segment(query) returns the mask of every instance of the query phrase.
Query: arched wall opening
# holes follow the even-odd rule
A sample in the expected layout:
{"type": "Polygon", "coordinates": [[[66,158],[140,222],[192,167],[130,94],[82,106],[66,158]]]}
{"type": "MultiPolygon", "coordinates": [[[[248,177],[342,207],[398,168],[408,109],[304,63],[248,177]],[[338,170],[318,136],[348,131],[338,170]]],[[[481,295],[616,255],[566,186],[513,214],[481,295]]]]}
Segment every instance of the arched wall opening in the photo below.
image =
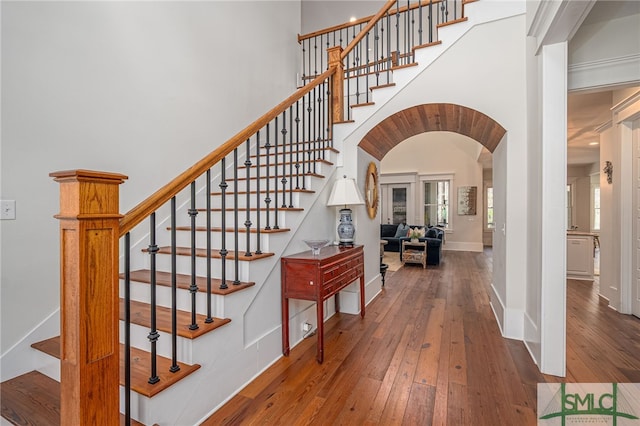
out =
{"type": "Polygon", "coordinates": [[[433,131],[449,131],[467,136],[477,141],[493,153],[506,133],[506,129],[490,117],[476,110],[460,105],[445,103],[432,103],[419,105],[400,111],[386,118],[368,132],[358,145],[363,150],[379,160],[396,145],[412,136],[422,133],[433,131]]]}

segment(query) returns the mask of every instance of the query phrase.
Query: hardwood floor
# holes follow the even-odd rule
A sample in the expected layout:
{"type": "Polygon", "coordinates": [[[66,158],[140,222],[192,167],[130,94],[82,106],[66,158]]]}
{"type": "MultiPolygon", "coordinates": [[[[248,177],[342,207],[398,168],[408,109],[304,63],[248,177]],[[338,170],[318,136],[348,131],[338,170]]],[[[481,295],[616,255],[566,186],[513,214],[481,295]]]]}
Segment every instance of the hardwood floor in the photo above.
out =
{"type": "MultiPolygon", "coordinates": [[[[321,366],[315,362],[315,337],[307,339],[291,350],[290,357],[281,359],[210,417],[203,425],[273,424],[322,425],[536,425],[536,386],[539,381],[558,382],[560,378],[540,374],[522,342],[502,338],[489,303],[489,288],[491,280],[491,258],[483,253],[447,252],[440,267],[408,266],[387,274],[386,285],[381,294],[369,305],[364,319],[354,315],[338,314],[328,321],[325,328],[325,361],[321,366]]],[[[567,382],[640,382],[640,319],[616,313],[598,300],[597,291],[592,283],[569,281],[567,317],[567,382]]]]}

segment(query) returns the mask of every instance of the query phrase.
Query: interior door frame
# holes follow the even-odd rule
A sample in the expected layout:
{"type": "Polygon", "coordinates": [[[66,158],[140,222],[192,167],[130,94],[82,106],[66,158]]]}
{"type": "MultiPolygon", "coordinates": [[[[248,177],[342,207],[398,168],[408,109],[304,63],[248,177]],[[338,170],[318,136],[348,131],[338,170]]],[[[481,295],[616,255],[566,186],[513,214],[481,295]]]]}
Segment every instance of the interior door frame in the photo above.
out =
{"type": "Polygon", "coordinates": [[[417,173],[390,173],[380,175],[381,198],[381,213],[380,217],[381,223],[385,223],[392,218],[391,202],[392,188],[407,188],[407,223],[412,225],[416,224],[416,205],[415,201],[417,173]]]}

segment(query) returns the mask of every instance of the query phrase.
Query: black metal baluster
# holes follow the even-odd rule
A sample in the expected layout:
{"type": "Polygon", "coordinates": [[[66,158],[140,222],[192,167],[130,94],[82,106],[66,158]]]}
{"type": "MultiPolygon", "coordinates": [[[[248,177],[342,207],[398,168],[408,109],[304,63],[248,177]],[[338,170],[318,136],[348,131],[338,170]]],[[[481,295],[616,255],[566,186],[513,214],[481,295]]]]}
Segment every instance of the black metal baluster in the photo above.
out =
{"type": "MultiPolygon", "coordinates": [[[[360,87],[361,66],[362,48],[362,43],[360,42],[354,50],[354,64],[356,83],[356,105],[360,103],[359,99],[360,95],[359,87],[360,87]]],[[[353,29],[353,33],[354,39],[356,34],[355,26],[353,29]]]]}
{"type": "Polygon", "coordinates": [[[213,323],[211,300],[211,287],[212,277],[211,264],[212,260],[211,225],[211,182],[210,169],[206,171],[206,260],[207,288],[207,297],[206,301],[207,305],[207,316],[204,323],[213,323]]]}
{"type": "Polygon", "coordinates": [[[306,67],[305,56],[306,50],[305,45],[306,47],[307,40],[302,40],[302,66],[303,64],[302,71],[302,85],[306,85],[306,67]]]}
{"type": "Polygon", "coordinates": [[[318,60],[317,59],[318,55],[317,36],[315,36],[314,38],[313,36],[314,44],[314,77],[317,77],[318,73],[317,64],[318,60]]]}
{"type": "Polygon", "coordinates": [[[261,203],[260,196],[261,198],[260,189],[261,185],[260,170],[260,131],[258,130],[256,137],[256,212],[257,210],[256,219],[256,232],[257,236],[256,241],[256,254],[261,254],[261,230],[260,226],[261,218],[260,219],[261,211],[261,203]]]}
{"type": "Polygon", "coordinates": [[[159,334],[157,330],[156,307],[156,256],[159,249],[156,244],[155,217],[155,212],[150,215],[150,243],[148,249],[150,256],[150,314],[150,332],[147,337],[151,345],[150,362],[151,360],[151,372],[148,381],[149,384],[155,384],[160,380],[157,374],[157,341],[159,338],[159,334]]]}
{"type": "MultiPolygon", "coordinates": [[[[344,108],[346,108],[346,120],[350,120],[351,116],[350,99],[350,73],[351,73],[349,65],[350,65],[349,56],[354,54],[352,52],[348,52],[346,59],[346,81],[347,85],[346,98],[346,102],[344,102],[344,108]]],[[[348,28],[347,30],[347,38],[348,36],[348,28]]]]}
{"type": "Polygon", "coordinates": [[[312,136],[311,132],[312,124],[311,125],[312,119],[311,114],[312,110],[311,105],[311,94],[310,91],[307,95],[307,111],[308,115],[307,126],[307,136],[306,143],[307,147],[306,151],[307,161],[307,169],[306,173],[311,173],[311,146],[312,136]]]}
{"type": "Polygon", "coordinates": [[[250,168],[252,164],[250,157],[250,139],[247,139],[246,144],[246,158],[244,164],[245,168],[246,188],[246,219],[244,223],[246,230],[246,247],[245,256],[252,256],[250,248],[250,233],[252,222],[250,216],[250,197],[251,193],[250,188],[250,168]]]}
{"type": "Polygon", "coordinates": [[[278,116],[275,117],[274,130],[274,224],[273,229],[279,229],[278,222],[278,211],[279,207],[278,202],[278,161],[279,163],[278,154],[278,116]]]}
{"type": "Polygon", "coordinates": [[[394,66],[400,65],[400,56],[401,58],[400,51],[400,17],[399,6],[400,2],[398,0],[396,3],[396,55],[397,55],[396,59],[397,63],[393,65],[396,65],[394,66]]]}
{"type": "Polygon", "coordinates": [[[266,195],[264,200],[265,204],[266,218],[266,223],[265,230],[271,230],[270,221],[271,212],[270,211],[270,205],[271,201],[270,196],[270,160],[269,151],[271,146],[270,143],[270,132],[269,128],[271,123],[266,124],[266,142],[265,146],[266,154],[266,195]]]}
{"type": "MultiPolygon", "coordinates": [[[[312,150],[313,154],[313,174],[317,173],[317,158],[318,160],[317,151],[317,143],[318,139],[317,132],[317,127],[318,121],[317,112],[314,107],[313,122],[313,146],[312,150]]],[[[313,99],[316,100],[316,93],[317,85],[313,90],[313,99]]]]}
{"type": "Polygon", "coordinates": [[[379,51],[378,51],[380,39],[379,34],[379,22],[375,24],[374,29],[374,71],[376,78],[376,86],[379,86],[380,65],[378,61],[379,61],[378,54],[379,56],[379,51]]]}
{"type": "Polygon", "coordinates": [[[433,0],[429,0],[428,13],[428,37],[429,43],[433,43],[433,31],[432,12],[433,0]]]}
{"type": "MultiPolygon", "coordinates": [[[[296,170],[296,189],[300,189],[299,180],[300,182],[300,124],[299,105],[300,101],[298,99],[296,102],[296,120],[295,118],[296,124],[296,162],[295,166],[296,170]]],[[[305,189],[306,185],[304,176],[303,178],[302,183],[302,188],[305,189]]],[[[302,133],[304,136],[304,122],[303,127],[302,133]]]]}
{"type": "Polygon", "coordinates": [[[390,83],[390,76],[392,64],[391,47],[391,14],[387,12],[387,67],[386,71],[387,75],[387,83],[390,83]]]}
{"type": "Polygon", "coordinates": [[[281,208],[287,208],[286,201],[286,186],[287,182],[286,175],[286,137],[287,133],[286,122],[286,109],[282,114],[282,128],[281,132],[282,136],[282,177],[281,181],[282,187],[282,203],[281,208]]]}
{"type": "Polygon", "coordinates": [[[321,87],[322,86],[318,86],[318,91],[316,109],[315,115],[317,118],[317,125],[318,129],[317,136],[317,158],[325,159],[325,155],[323,147],[324,142],[322,137],[323,133],[323,126],[324,124],[322,120],[321,107],[321,100],[323,91],[321,87]]]}
{"type": "Polygon", "coordinates": [[[364,80],[365,88],[364,90],[365,94],[365,103],[369,103],[369,81],[370,67],[369,44],[369,39],[371,32],[367,32],[365,39],[365,47],[364,49],[366,53],[366,64],[364,70],[365,82],[364,80]]]}
{"type": "Polygon", "coordinates": [[[226,259],[228,252],[226,249],[226,192],[228,185],[226,181],[226,157],[221,159],[221,181],[219,185],[221,189],[221,247],[220,251],[221,261],[221,280],[220,289],[228,289],[226,278],[226,259]]]}
{"type": "Polygon", "coordinates": [[[239,214],[238,191],[239,187],[238,182],[238,161],[237,148],[233,150],[234,161],[233,167],[234,173],[234,235],[234,278],[233,285],[240,285],[239,276],[239,214]]]}
{"type": "MultiPolygon", "coordinates": [[[[324,53],[322,49],[319,49],[320,63],[320,69],[322,73],[325,69],[324,68],[324,60],[323,62],[324,57],[324,53]]],[[[320,46],[324,45],[323,44],[323,36],[321,33],[320,38],[320,46]]]]}
{"type": "Polygon", "coordinates": [[[423,11],[422,0],[418,0],[418,25],[419,45],[423,45],[423,11]]]}
{"type": "Polygon", "coordinates": [[[188,328],[191,330],[195,330],[199,328],[196,322],[196,297],[198,289],[196,279],[196,217],[198,213],[196,206],[196,186],[195,181],[192,182],[190,187],[191,191],[191,203],[188,212],[191,219],[191,283],[189,290],[191,297],[191,323],[188,328]]]}
{"type": "Polygon", "coordinates": [[[292,202],[293,194],[293,175],[294,159],[293,136],[293,105],[290,105],[289,110],[289,127],[290,131],[289,134],[289,192],[290,198],[289,207],[293,209],[293,200],[292,202]]]}
{"type": "MultiPolygon", "coordinates": [[[[407,30],[408,37],[407,42],[407,52],[409,55],[411,63],[415,62],[415,51],[411,48],[414,46],[415,18],[415,9],[411,9],[410,13],[410,17],[408,17],[408,21],[410,24],[407,30]]],[[[409,12],[406,13],[409,15],[409,12]]]]}
{"type": "Polygon", "coordinates": [[[176,232],[176,199],[174,195],[171,200],[171,303],[172,305],[171,314],[172,332],[171,330],[172,359],[172,363],[170,367],[170,372],[176,372],[180,370],[180,368],[177,362],[177,262],[176,243],[177,239],[176,232]]]}
{"type": "Polygon", "coordinates": [[[124,336],[124,377],[125,383],[124,387],[125,419],[125,425],[130,426],[131,422],[131,335],[130,331],[131,327],[130,290],[131,279],[130,276],[130,233],[126,233],[124,239],[124,270],[125,274],[124,285],[124,299],[125,313],[124,336]]]}

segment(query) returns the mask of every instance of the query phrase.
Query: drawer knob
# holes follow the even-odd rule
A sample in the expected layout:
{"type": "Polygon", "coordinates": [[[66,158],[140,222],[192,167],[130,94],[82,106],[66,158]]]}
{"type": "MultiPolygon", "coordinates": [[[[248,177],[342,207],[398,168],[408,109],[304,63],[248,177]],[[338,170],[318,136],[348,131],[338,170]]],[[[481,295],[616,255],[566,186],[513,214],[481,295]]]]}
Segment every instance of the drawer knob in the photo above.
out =
{"type": "Polygon", "coordinates": [[[314,285],[313,281],[309,281],[309,285],[313,286],[314,285]]]}

